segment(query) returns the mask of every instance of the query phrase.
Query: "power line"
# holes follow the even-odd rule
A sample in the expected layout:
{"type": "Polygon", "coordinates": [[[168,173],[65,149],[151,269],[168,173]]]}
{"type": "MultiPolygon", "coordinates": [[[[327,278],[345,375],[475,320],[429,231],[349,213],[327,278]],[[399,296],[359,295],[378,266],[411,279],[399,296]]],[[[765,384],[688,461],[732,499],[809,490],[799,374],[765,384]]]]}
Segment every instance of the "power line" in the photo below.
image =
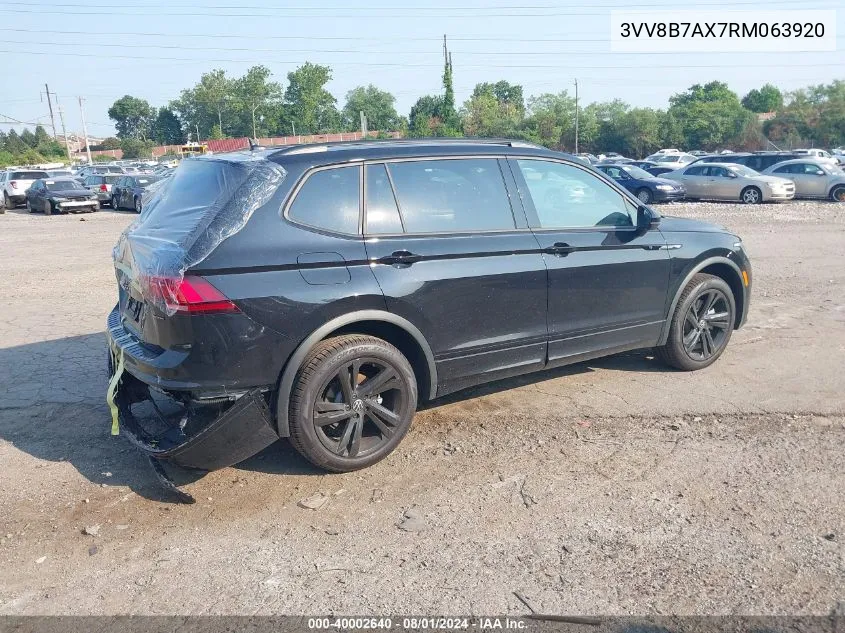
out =
{"type": "MultiPolygon", "coordinates": [[[[300,11],[311,12],[344,10],[385,12],[385,10],[401,12],[420,11],[441,15],[445,12],[458,11],[555,11],[580,8],[577,4],[527,5],[416,5],[392,7],[378,6],[317,6],[311,5],[289,6],[246,5],[175,4],[171,3],[156,5],[148,3],[134,4],[125,2],[118,5],[122,8],[135,8],[147,10],[162,8],[187,9],[234,10],[261,10],[275,12],[300,11]]],[[[731,0],[720,5],[720,10],[728,10],[733,6],[785,4],[794,4],[794,0],[731,0]]],[[[667,2],[638,3],[634,4],[624,3],[599,4],[594,2],[590,5],[599,8],[616,8],[629,9],[643,7],[667,8],[667,2]]],[[[53,3],[51,7],[60,8],[114,9],[115,4],[68,3],[53,3]]],[[[683,5],[687,7],[699,4],[710,7],[712,3],[701,0],[683,5]]],[[[31,6],[30,3],[10,1],[2,3],[8,5],[31,6]]]]}
{"type": "MultiPolygon", "coordinates": [[[[220,51],[294,53],[346,54],[401,55],[440,55],[438,51],[431,50],[423,51],[414,51],[351,49],[286,49],[282,50],[267,48],[187,46],[181,45],[103,43],[98,41],[86,45],[98,48],[106,47],[126,49],[137,48],[150,48],[191,51],[220,51]]],[[[620,55],[614,51],[577,51],[573,50],[563,51],[523,51],[454,51],[457,55],[480,56],[502,55],[509,56],[540,55],[544,56],[557,55],[620,55]]],[[[25,41],[4,39],[4,43],[45,46],[79,46],[79,43],[25,41]]],[[[701,54],[701,51],[662,51],[658,52],[631,52],[624,55],[658,55],[701,54]]],[[[767,55],[776,54],[815,53],[829,55],[829,51],[807,50],[782,50],[758,53],[767,55]]],[[[706,54],[726,54],[737,56],[735,51],[715,51],[706,54]]]]}
{"type": "MultiPolygon", "coordinates": [[[[287,60],[211,58],[198,59],[174,57],[147,56],[143,58],[133,55],[121,55],[109,54],[107,58],[129,59],[142,62],[147,60],[180,61],[198,63],[250,63],[265,64],[270,63],[295,65],[300,64],[303,60],[287,60]]],[[[441,64],[389,62],[331,62],[335,66],[370,67],[396,67],[441,68],[441,64]]],[[[519,64],[515,65],[461,64],[461,68],[481,68],[493,70],[510,69],[561,69],[560,64],[519,64]]],[[[845,62],[817,62],[802,64],[778,63],[777,68],[792,67],[796,68],[811,67],[834,67],[845,66],[845,62]]],[[[579,65],[578,70],[643,69],[642,64],[628,65],[579,65]]],[[[660,71],[697,68],[726,68],[726,64],[672,64],[671,66],[661,67],[660,71]]],[[[44,51],[0,50],[0,52],[11,54],[40,55],[54,55],[55,53],[44,51]]],[[[733,58],[730,68],[772,68],[771,63],[759,64],[735,64],[733,58]]],[[[106,58],[106,56],[92,53],[81,53],[62,51],[63,56],[106,58]]]]}

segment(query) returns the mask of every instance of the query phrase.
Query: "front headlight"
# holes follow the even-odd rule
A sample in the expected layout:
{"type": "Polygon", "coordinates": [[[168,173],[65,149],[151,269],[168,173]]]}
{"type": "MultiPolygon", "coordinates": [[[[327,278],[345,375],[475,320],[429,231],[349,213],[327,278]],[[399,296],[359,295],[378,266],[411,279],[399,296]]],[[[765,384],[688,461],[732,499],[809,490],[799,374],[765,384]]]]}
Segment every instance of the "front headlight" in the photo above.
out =
{"type": "Polygon", "coordinates": [[[671,185],[666,185],[660,184],[662,185],[657,185],[656,188],[662,191],[671,191],[675,189],[675,187],[671,185]]]}

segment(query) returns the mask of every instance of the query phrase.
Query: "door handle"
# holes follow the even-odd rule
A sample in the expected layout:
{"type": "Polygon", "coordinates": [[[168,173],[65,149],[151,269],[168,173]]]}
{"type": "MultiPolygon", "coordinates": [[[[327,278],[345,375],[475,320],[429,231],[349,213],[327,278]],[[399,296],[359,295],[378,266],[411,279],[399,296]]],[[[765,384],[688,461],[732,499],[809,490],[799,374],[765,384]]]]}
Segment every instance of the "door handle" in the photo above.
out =
{"type": "Polygon", "coordinates": [[[421,260],[421,256],[410,252],[406,250],[400,250],[392,253],[391,255],[383,257],[378,260],[378,263],[400,267],[407,267],[421,260]]]}
{"type": "Polygon", "coordinates": [[[564,257],[576,250],[568,244],[562,242],[558,242],[549,247],[543,250],[545,253],[552,254],[558,257],[564,257]]]}

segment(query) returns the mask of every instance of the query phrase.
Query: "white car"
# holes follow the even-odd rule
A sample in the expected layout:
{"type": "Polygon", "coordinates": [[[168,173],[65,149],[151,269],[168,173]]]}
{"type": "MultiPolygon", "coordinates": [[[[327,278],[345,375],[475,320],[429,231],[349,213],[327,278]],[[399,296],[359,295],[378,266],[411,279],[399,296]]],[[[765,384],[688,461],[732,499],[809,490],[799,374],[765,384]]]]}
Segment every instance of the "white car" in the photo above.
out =
{"type": "Polygon", "coordinates": [[[42,178],[48,178],[47,172],[42,170],[24,169],[15,169],[0,172],[0,188],[5,207],[11,209],[25,202],[26,198],[26,192],[35,181],[42,178]]]}
{"type": "Polygon", "coordinates": [[[732,163],[698,163],[663,175],[662,177],[680,182],[685,185],[687,199],[705,199],[743,202],[747,204],[756,204],[761,202],[793,199],[795,195],[795,186],[792,181],[784,178],[761,174],[745,166],[732,163]]]}
{"type": "Polygon", "coordinates": [[[835,167],[839,165],[839,162],[836,157],[824,150],[813,148],[811,149],[799,149],[793,150],[793,153],[801,157],[807,156],[806,157],[835,167]]]}
{"type": "Polygon", "coordinates": [[[691,154],[685,153],[667,153],[665,154],[654,154],[646,159],[667,167],[673,167],[676,169],[680,168],[698,159],[697,157],[691,154]]]}
{"type": "Polygon", "coordinates": [[[795,185],[795,197],[810,198],[828,198],[835,201],[845,202],[845,172],[839,168],[817,160],[803,159],[796,159],[778,163],[766,169],[762,173],[790,179],[795,185]]]}

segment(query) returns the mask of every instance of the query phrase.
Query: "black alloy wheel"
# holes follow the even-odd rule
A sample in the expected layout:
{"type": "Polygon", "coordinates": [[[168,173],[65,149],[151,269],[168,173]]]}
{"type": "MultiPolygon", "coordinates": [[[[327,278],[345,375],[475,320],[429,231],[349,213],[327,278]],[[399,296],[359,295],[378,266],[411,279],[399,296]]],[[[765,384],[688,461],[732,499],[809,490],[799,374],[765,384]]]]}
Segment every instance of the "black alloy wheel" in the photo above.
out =
{"type": "Polygon", "coordinates": [[[327,339],[315,345],[303,362],[290,395],[289,422],[291,444],[314,465],[335,472],[346,472],[370,466],[393,451],[410,428],[417,402],[417,384],[413,369],[404,355],[394,346],[380,338],[359,334],[347,334],[327,339]]]}
{"type": "Polygon", "coordinates": [[[376,452],[390,440],[401,424],[401,412],[405,407],[408,397],[398,376],[397,370],[387,363],[376,358],[359,358],[343,365],[338,371],[322,388],[313,408],[313,421],[317,437],[326,448],[339,456],[352,458],[365,457],[376,452]]]}
{"type": "Polygon", "coordinates": [[[701,293],[690,305],[684,320],[683,335],[683,341],[684,349],[690,358],[699,362],[703,362],[718,354],[725,345],[731,326],[730,319],[732,315],[727,297],[721,290],[713,288],[701,293]]]}

